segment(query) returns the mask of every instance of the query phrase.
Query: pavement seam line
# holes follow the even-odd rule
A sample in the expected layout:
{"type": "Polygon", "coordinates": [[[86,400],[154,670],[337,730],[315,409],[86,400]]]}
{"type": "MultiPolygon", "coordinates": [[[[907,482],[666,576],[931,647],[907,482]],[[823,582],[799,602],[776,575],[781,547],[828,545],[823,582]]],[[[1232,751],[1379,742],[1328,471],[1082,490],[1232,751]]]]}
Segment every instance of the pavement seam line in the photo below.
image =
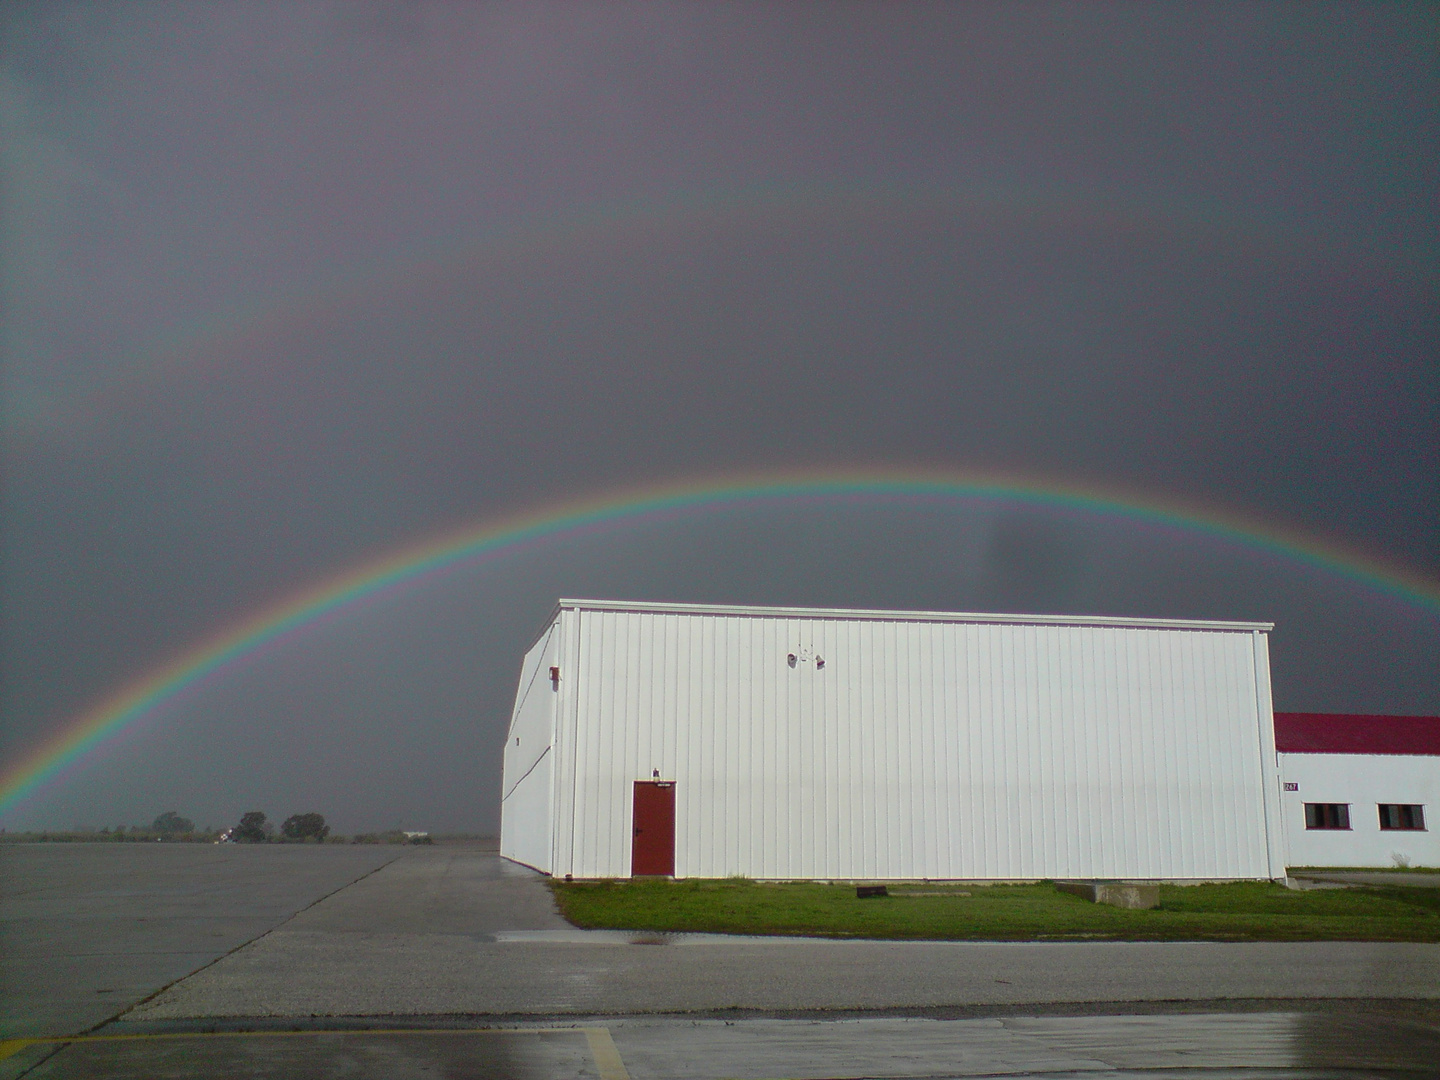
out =
{"type": "Polygon", "coordinates": [[[631,1080],[608,1028],[583,1028],[588,1045],[600,1076],[601,1080],[631,1080]]]}
{"type": "Polygon", "coordinates": [[[271,928],[238,945],[192,971],[168,983],[113,1015],[93,1025],[80,1034],[86,1034],[97,1031],[158,997],[179,984],[265,937],[286,925],[300,914],[401,859],[408,853],[401,852],[389,860],[346,883],[341,885],[294,912],[271,928]]]}

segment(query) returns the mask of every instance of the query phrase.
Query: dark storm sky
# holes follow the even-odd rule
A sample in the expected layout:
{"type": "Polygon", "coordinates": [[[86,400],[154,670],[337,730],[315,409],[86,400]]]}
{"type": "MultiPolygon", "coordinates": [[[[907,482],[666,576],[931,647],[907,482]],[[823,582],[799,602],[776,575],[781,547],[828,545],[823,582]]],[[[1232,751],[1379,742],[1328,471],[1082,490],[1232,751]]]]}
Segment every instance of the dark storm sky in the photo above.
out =
{"type": "MultiPolygon", "coordinates": [[[[1432,580],[1440,578],[1440,344],[1436,310],[1440,20],[1433,5],[789,5],[43,4],[1,9],[5,433],[5,755],[21,755],[96,699],[227,624],[334,571],[455,525],[645,482],[813,466],[992,470],[1216,509],[1354,548],[1432,580]]],[[[1440,621],[1430,612],[1278,558],[1109,520],[997,504],[943,509],[879,504],[740,511],[554,544],[356,613],[152,716],[6,816],[9,827],[147,821],[166,808],[225,825],[245,810],[325,812],[342,831],[392,826],[487,830],[497,821],[498,752],[520,655],[558,595],[1270,619],[1278,708],[1440,712],[1440,621]]]]}

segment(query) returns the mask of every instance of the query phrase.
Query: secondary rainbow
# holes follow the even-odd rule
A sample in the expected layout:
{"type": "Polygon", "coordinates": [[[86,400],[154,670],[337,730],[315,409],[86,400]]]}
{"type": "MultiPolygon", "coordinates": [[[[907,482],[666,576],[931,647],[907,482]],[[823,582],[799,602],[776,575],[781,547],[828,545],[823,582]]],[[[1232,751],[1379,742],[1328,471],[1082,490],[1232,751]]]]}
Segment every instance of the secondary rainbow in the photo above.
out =
{"type": "Polygon", "coordinates": [[[371,264],[359,264],[297,299],[288,292],[258,297],[177,329],[125,359],[128,381],[100,380],[86,396],[64,403],[11,402],[10,452],[24,452],[69,433],[92,417],[112,414],[128,395],[144,396],[151,381],[197,365],[221,365],[227,355],[253,372],[258,365],[282,363],[287,351],[273,348],[275,335],[353,324],[356,314],[382,303],[403,305],[475,287],[476,274],[510,259],[577,251],[605,251],[612,258],[641,244],[693,245],[693,230],[733,230],[747,223],[753,229],[768,218],[788,229],[806,221],[859,230],[900,216],[940,223],[1017,226],[1026,224],[1110,238],[1148,236],[1169,244],[1201,242],[1250,256],[1343,261],[1348,276],[1361,272],[1434,281],[1432,264],[1405,249],[1303,234],[1267,218],[1222,218],[1201,207],[1146,203],[1131,196],[1116,202],[1012,185],[917,186],[892,182],[835,182],[815,180],[690,191],[634,203],[607,203],[466,238],[425,245],[371,264]]]}
{"type": "Polygon", "coordinates": [[[454,569],[513,554],[544,540],[740,507],[833,500],[896,500],[945,504],[986,503],[1023,504],[1126,520],[1210,537],[1333,573],[1440,617],[1440,585],[1342,547],[1210,510],[1138,500],[1115,492],[1025,479],[937,472],[872,470],[770,474],[683,482],[614,491],[476,525],[431,538],[339,573],[260,609],[102,699],[0,771],[0,813],[4,813],[150,711],[234,667],[349,609],[454,569]]]}

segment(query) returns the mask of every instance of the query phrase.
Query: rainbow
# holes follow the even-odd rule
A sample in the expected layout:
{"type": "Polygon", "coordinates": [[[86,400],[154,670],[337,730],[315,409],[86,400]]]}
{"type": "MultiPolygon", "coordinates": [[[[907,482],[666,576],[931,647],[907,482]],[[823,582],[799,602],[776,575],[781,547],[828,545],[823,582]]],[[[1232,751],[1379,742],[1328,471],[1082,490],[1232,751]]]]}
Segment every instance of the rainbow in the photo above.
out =
{"type": "Polygon", "coordinates": [[[1211,538],[1274,555],[1336,575],[1440,617],[1440,584],[1342,547],[1205,509],[1137,500],[1115,492],[1005,477],[918,471],[867,470],[767,474],[735,478],[713,478],[611,492],[481,523],[432,537],[348,569],[281,598],[207,638],[141,678],[100,699],[48,739],[0,769],[0,814],[10,809],[157,707],[343,613],[453,570],[516,554],[543,541],[735,508],[825,501],[890,500],[939,504],[1010,504],[1098,515],[1211,538]]]}

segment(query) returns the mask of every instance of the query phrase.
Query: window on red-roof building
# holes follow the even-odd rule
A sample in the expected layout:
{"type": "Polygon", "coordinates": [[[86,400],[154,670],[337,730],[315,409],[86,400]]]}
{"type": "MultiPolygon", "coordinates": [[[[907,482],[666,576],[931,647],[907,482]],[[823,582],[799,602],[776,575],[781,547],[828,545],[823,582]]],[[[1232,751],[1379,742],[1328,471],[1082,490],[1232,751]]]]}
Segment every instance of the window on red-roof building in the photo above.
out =
{"type": "Polygon", "coordinates": [[[1306,830],[1347,830],[1351,828],[1349,816],[1349,804],[1333,804],[1305,803],[1306,830]]]}
{"type": "Polygon", "coordinates": [[[1423,805],[1409,804],[1379,804],[1380,829],[1388,830],[1425,831],[1423,805]]]}

